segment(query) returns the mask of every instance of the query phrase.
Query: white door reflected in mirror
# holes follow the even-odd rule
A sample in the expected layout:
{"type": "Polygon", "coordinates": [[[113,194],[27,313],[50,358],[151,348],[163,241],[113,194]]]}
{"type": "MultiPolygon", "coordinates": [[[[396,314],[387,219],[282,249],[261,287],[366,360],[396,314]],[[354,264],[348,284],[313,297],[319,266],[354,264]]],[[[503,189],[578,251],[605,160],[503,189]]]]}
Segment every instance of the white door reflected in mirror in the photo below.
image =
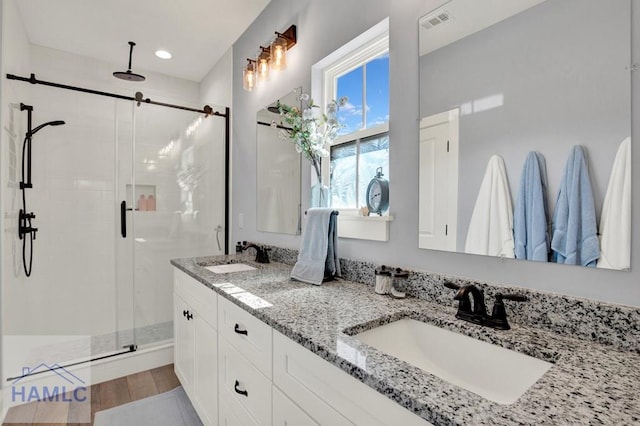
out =
{"type": "MultiPolygon", "coordinates": [[[[554,244],[558,231],[588,227],[580,236],[602,234],[608,216],[603,211],[623,211],[630,218],[631,192],[624,184],[608,190],[609,176],[622,176],[624,171],[615,171],[614,162],[620,143],[631,136],[631,69],[632,33],[631,0],[608,2],[590,0],[451,0],[419,19],[420,134],[419,197],[419,248],[464,252],[475,206],[482,195],[482,204],[492,214],[484,214],[481,232],[474,226],[472,235],[481,235],[492,241],[504,237],[504,228],[492,225],[496,220],[514,213],[511,228],[518,231],[513,235],[516,248],[526,243],[525,253],[513,249],[513,257],[543,262],[578,263],[573,255],[591,247],[582,247],[583,238],[569,244],[554,244]],[[576,145],[584,150],[593,203],[570,217],[576,218],[551,227],[561,187],[568,194],[563,176],[572,150],[576,145]],[[504,164],[500,188],[480,192],[489,160],[498,156],[504,164]],[[534,152],[544,166],[537,180],[527,173],[526,159],[534,152]],[[444,150],[454,131],[458,135],[456,162],[444,150]],[[628,190],[628,198],[608,196],[620,201],[614,210],[605,203],[605,193],[623,194],[622,189],[628,190]],[[542,247],[549,240],[547,256],[530,256],[530,247],[542,247]],[[447,116],[453,108],[458,111],[456,129],[447,128],[447,116]],[[504,200],[513,200],[502,208],[494,208],[498,192],[504,200]],[[498,236],[492,231],[499,228],[502,233],[498,236]]],[[[600,236],[600,259],[628,247],[631,233],[619,232],[607,239],[600,236]],[[604,243],[619,240],[619,246],[604,243]]],[[[623,260],[616,269],[628,270],[623,260]]],[[[570,188],[587,187],[573,184],[570,188]]]]}

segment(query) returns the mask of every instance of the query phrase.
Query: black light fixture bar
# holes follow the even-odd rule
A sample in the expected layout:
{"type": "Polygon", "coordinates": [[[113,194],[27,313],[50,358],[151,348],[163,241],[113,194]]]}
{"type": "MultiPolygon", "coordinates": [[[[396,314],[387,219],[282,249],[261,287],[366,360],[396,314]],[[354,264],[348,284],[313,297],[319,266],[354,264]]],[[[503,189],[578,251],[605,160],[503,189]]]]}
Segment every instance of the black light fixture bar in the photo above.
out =
{"type": "Polygon", "coordinates": [[[297,44],[297,29],[296,25],[291,25],[289,28],[282,33],[276,32],[274,33],[279,37],[281,37],[287,40],[287,50],[288,50],[297,44]]]}
{"type": "Polygon", "coordinates": [[[63,84],[46,81],[37,79],[33,73],[28,78],[9,74],[6,75],[7,79],[20,81],[48,86],[86,93],[115,98],[124,100],[135,101],[140,105],[141,102],[178,109],[201,113],[214,116],[225,117],[225,114],[213,110],[210,106],[206,105],[201,109],[192,108],[178,105],[153,101],[149,98],[144,99],[141,92],[137,92],[135,97],[126,96],[108,92],[101,91],[63,84]]]}

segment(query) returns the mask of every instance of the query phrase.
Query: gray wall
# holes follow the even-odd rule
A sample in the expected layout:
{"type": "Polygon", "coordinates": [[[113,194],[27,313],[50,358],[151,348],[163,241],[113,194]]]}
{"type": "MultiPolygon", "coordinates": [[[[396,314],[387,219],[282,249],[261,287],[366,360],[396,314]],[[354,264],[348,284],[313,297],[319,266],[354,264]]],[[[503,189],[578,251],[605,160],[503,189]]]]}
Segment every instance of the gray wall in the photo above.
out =
{"type": "Polygon", "coordinates": [[[494,95],[502,95],[504,104],[496,108],[462,115],[460,121],[458,251],[463,251],[470,218],[489,157],[497,153],[504,158],[513,201],[517,195],[521,171],[528,151],[537,150],[546,157],[549,186],[548,198],[551,215],[554,206],[565,163],[572,145],[581,145],[586,148],[598,220],[606,190],[613,161],[620,142],[630,135],[631,112],[630,75],[627,70],[630,53],[630,0],[603,2],[599,0],[549,0],[480,32],[421,57],[420,64],[420,113],[424,117],[494,95]],[[581,19],[573,19],[577,12],[581,19]]]}
{"type": "MultiPolygon", "coordinates": [[[[620,272],[551,264],[545,264],[418,249],[418,136],[419,98],[418,17],[441,5],[443,0],[304,0],[272,0],[265,10],[234,45],[233,82],[233,213],[232,244],[237,240],[249,240],[298,249],[302,237],[257,232],[255,227],[256,193],[255,113],[270,101],[298,86],[310,88],[311,66],[316,62],[386,17],[390,16],[390,168],[393,179],[390,183],[391,213],[396,219],[391,223],[390,242],[375,242],[341,239],[339,243],[341,256],[506,284],[543,290],[636,306],[640,306],[640,253],[636,242],[640,237],[640,227],[634,227],[632,238],[632,272],[620,272]],[[291,23],[298,25],[299,43],[291,50],[289,68],[253,92],[244,92],[240,78],[246,58],[255,55],[259,45],[269,40],[274,31],[282,31],[291,23]],[[242,230],[238,220],[240,213],[244,217],[242,230]]],[[[303,165],[303,209],[308,208],[310,170],[306,161],[303,165]]],[[[640,184],[633,187],[633,218],[640,218],[640,184]]],[[[632,75],[632,101],[640,101],[639,72],[632,75]]],[[[634,35],[634,62],[640,61],[640,32],[634,35]]],[[[634,119],[632,134],[640,134],[640,120],[634,119]]],[[[633,9],[633,22],[640,23],[640,8],[633,9]]],[[[633,150],[634,163],[640,164],[638,150],[633,150]]],[[[568,25],[581,18],[576,16],[568,25]]]]}

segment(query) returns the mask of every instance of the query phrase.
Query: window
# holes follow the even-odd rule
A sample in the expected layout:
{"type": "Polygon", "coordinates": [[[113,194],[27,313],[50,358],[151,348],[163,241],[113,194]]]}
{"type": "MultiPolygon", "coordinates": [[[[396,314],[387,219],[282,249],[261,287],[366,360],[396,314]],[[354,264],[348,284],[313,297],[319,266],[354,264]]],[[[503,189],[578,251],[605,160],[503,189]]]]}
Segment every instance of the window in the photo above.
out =
{"type": "Polygon", "coordinates": [[[348,97],[347,104],[338,111],[338,120],[343,126],[339,136],[330,148],[330,160],[328,165],[323,164],[323,177],[330,185],[332,207],[342,209],[357,209],[366,205],[366,192],[369,181],[375,176],[377,167],[381,167],[386,178],[389,179],[389,140],[388,133],[389,111],[389,46],[387,29],[364,41],[356,39],[358,46],[349,45],[349,52],[334,60],[323,69],[324,85],[324,104],[333,99],[348,97]]]}
{"type": "Polygon", "coordinates": [[[376,168],[381,167],[388,180],[389,158],[388,154],[389,138],[385,131],[384,134],[339,144],[335,144],[331,147],[330,160],[331,205],[336,208],[355,208],[366,205],[366,192],[369,181],[376,175],[376,168]]]}

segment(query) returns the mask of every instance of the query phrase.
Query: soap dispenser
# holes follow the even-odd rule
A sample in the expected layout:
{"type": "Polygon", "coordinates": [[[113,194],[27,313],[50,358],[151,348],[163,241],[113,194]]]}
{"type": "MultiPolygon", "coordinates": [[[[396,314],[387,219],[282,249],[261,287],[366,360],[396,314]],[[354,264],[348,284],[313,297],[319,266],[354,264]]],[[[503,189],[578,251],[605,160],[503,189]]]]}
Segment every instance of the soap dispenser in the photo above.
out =
{"type": "Polygon", "coordinates": [[[392,271],[386,268],[383,264],[381,267],[375,270],[375,287],[374,291],[378,294],[384,295],[389,293],[392,285],[392,271]]]}
{"type": "Polygon", "coordinates": [[[392,273],[393,281],[392,286],[390,290],[390,294],[395,298],[405,298],[406,296],[405,290],[406,282],[407,278],[408,280],[409,272],[405,271],[400,268],[396,268],[392,273]]]}

